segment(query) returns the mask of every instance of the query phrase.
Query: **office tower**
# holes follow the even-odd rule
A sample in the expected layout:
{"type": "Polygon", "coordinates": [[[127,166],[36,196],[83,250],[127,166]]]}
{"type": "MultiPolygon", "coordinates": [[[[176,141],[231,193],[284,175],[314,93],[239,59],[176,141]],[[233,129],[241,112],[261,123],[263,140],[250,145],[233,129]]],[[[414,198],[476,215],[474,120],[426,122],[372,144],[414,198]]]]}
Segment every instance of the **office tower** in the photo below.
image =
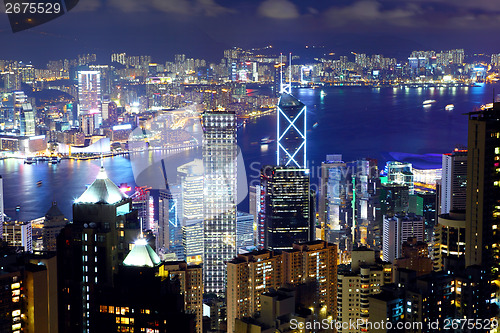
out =
{"type": "Polygon", "coordinates": [[[413,236],[418,241],[423,242],[424,236],[424,225],[423,218],[414,214],[409,214],[407,215],[397,215],[393,217],[385,217],[383,224],[383,259],[387,262],[392,262],[401,256],[401,251],[403,243],[413,236]]]}
{"type": "Polygon", "coordinates": [[[31,221],[26,222],[16,221],[12,222],[4,223],[3,228],[3,240],[10,246],[18,247],[22,247],[25,252],[33,252],[32,235],[32,226],[31,221]]]}
{"type": "Polygon", "coordinates": [[[57,238],[58,278],[59,302],[59,326],[60,332],[91,332],[100,325],[95,316],[99,311],[96,298],[100,291],[114,286],[115,274],[134,241],[140,233],[140,226],[136,211],[132,211],[132,199],[128,197],[108,178],[105,170],[102,166],[95,180],[80,197],[75,200],[73,206],[73,222],[64,227],[57,238]]]}
{"type": "MultiPolygon", "coordinates": [[[[195,333],[196,314],[186,314],[185,309],[185,295],[187,284],[181,271],[172,274],[144,239],[138,239],[132,249],[125,258],[114,274],[115,282],[113,286],[103,289],[95,299],[97,311],[94,318],[98,324],[92,332],[182,332],[195,333]]],[[[201,275],[198,284],[201,284],[201,275]]],[[[190,288],[186,290],[193,292],[190,288]]],[[[176,269],[175,265],[171,268],[176,269]]]]}
{"type": "Polygon", "coordinates": [[[384,216],[391,217],[399,213],[404,213],[408,212],[409,206],[409,190],[408,186],[404,185],[394,184],[382,184],[380,192],[380,203],[381,215],[384,216]]]}
{"type": "Polygon", "coordinates": [[[44,222],[42,230],[42,235],[43,249],[46,251],[56,251],[56,239],[58,235],[62,229],[69,221],[65,218],[63,214],[58,207],[56,202],[54,201],[51,207],[47,212],[44,217],[44,222]]]}
{"type": "Polygon", "coordinates": [[[184,222],[184,225],[182,225],[182,243],[184,251],[184,255],[185,259],[188,264],[201,264],[203,259],[204,245],[204,233],[203,222],[202,218],[197,220],[188,220],[184,222]]]}
{"type": "Polygon", "coordinates": [[[409,237],[406,242],[403,242],[401,250],[401,256],[394,261],[394,268],[396,269],[403,268],[413,270],[417,272],[417,276],[424,275],[430,273],[433,269],[433,263],[430,257],[429,259],[428,244],[421,241],[417,241],[416,237],[409,237]]]}
{"type": "Polygon", "coordinates": [[[3,182],[3,178],[0,174],[0,236],[3,240],[3,233],[4,215],[4,199],[3,182]]]}
{"type": "Polygon", "coordinates": [[[87,114],[94,114],[101,113],[101,91],[100,82],[101,80],[99,71],[78,71],[78,115],[87,114]]]}
{"type": "Polygon", "coordinates": [[[442,175],[441,198],[441,214],[446,214],[453,210],[465,210],[466,206],[467,168],[467,150],[460,150],[456,149],[451,153],[442,155],[442,175]]]}
{"type": "Polygon", "coordinates": [[[489,282],[478,290],[483,307],[480,309],[482,318],[489,318],[488,315],[494,315],[491,311],[498,311],[499,297],[498,287],[500,283],[500,238],[499,234],[500,210],[498,200],[500,193],[500,103],[494,103],[478,111],[469,113],[467,176],[466,217],[466,266],[479,265],[485,269],[487,273],[482,279],[489,282]]]}
{"type": "Polygon", "coordinates": [[[234,111],[204,111],[202,118],[202,124],[204,132],[203,147],[204,185],[205,194],[203,198],[204,240],[204,254],[203,263],[205,292],[210,293],[222,294],[225,290],[226,280],[225,274],[226,270],[226,262],[232,259],[236,254],[236,186],[237,164],[236,127],[236,119],[234,111]]]}
{"type": "Polygon", "coordinates": [[[258,227],[259,221],[260,212],[261,204],[260,200],[261,198],[261,189],[260,185],[250,185],[249,188],[249,212],[254,218],[254,240],[258,245],[258,240],[264,236],[259,235],[257,225],[258,227]]]}
{"type": "MultiPolygon", "coordinates": [[[[378,294],[381,290],[381,286],[392,282],[392,264],[380,261],[377,255],[378,253],[365,247],[360,247],[351,252],[352,263],[350,267],[345,265],[338,268],[338,287],[337,298],[338,310],[337,321],[344,322],[357,322],[357,320],[362,320],[366,321],[369,317],[370,308],[369,305],[369,297],[374,294],[378,294]]],[[[344,333],[355,333],[362,332],[363,327],[356,327],[360,329],[343,329],[338,331],[344,333]]]]}
{"type": "Polygon", "coordinates": [[[261,205],[261,209],[259,221],[259,235],[263,235],[263,239],[259,238],[259,246],[271,250],[276,250],[291,249],[294,242],[306,242],[314,240],[314,213],[311,209],[311,197],[309,189],[309,170],[295,167],[275,166],[265,166],[261,171],[261,186],[262,190],[261,205]]]}
{"type": "Polygon", "coordinates": [[[346,220],[343,216],[345,213],[345,202],[344,198],[346,188],[342,185],[345,183],[346,165],[342,160],[342,155],[327,155],[326,161],[322,162],[321,169],[321,181],[318,206],[319,204],[319,223],[324,224],[326,229],[335,230],[341,230],[341,220],[346,220]]]}
{"type": "Polygon", "coordinates": [[[268,250],[255,251],[251,253],[241,254],[228,263],[227,312],[227,318],[228,332],[235,332],[235,318],[251,317],[260,312],[262,315],[262,296],[264,292],[282,287],[290,287],[302,288],[303,301],[324,319],[329,317],[336,318],[337,246],[323,241],[313,241],[311,242],[293,244],[293,249],[285,250],[279,253],[268,250]]]}
{"type": "Polygon", "coordinates": [[[451,211],[446,214],[442,214],[438,216],[438,222],[434,230],[434,249],[433,253],[434,269],[436,271],[446,270],[447,266],[464,266],[459,264],[460,261],[464,260],[466,247],[465,243],[466,239],[466,216],[465,211],[451,211]]]}
{"type": "Polygon", "coordinates": [[[387,162],[384,170],[387,175],[387,183],[392,184],[399,184],[408,186],[409,194],[414,194],[414,187],[412,167],[412,163],[406,163],[394,161],[387,162]]]}
{"type": "Polygon", "coordinates": [[[277,165],[301,168],[306,168],[307,161],[306,156],[307,150],[306,143],[307,139],[306,126],[306,106],[301,102],[289,93],[283,92],[280,96],[277,107],[277,165]]]}
{"type": "Polygon", "coordinates": [[[254,219],[253,215],[247,213],[241,212],[237,212],[237,224],[236,228],[237,232],[237,238],[236,243],[237,251],[255,246],[254,237],[254,228],[253,230],[254,223],[254,219]]]}
{"type": "Polygon", "coordinates": [[[235,332],[235,318],[250,317],[261,310],[261,295],[271,288],[276,289],[283,285],[282,278],[282,255],[274,255],[272,251],[266,250],[262,250],[240,255],[227,263],[227,275],[228,283],[226,292],[227,314],[227,324],[228,332],[235,332]]]}
{"type": "Polygon", "coordinates": [[[203,185],[204,187],[203,178],[203,161],[199,159],[194,160],[177,168],[177,173],[180,179],[183,212],[182,217],[182,221],[201,219],[203,218],[203,185]]]}
{"type": "Polygon", "coordinates": [[[202,331],[203,307],[202,309],[203,301],[203,275],[201,266],[193,265],[187,265],[187,263],[182,261],[176,262],[165,262],[164,267],[164,271],[168,272],[171,279],[174,278],[180,282],[180,292],[184,298],[184,310],[186,313],[195,314],[196,330],[197,333],[201,333],[202,331]]]}

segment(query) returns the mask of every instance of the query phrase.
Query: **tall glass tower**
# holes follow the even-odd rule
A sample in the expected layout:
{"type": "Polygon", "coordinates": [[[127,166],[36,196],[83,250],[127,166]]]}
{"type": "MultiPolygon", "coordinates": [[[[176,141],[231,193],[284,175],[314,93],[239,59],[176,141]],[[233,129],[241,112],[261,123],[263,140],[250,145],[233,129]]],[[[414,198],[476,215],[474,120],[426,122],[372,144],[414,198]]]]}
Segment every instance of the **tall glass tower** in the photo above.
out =
{"type": "Polygon", "coordinates": [[[204,244],[203,267],[205,292],[222,295],[225,291],[226,281],[226,262],[232,260],[236,255],[236,210],[237,190],[236,185],[237,169],[236,116],[233,111],[206,111],[202,117],[202,121],[204,133],[203,148],[204,183],[204,203],[203,208],[204,230],[204,244]]]}

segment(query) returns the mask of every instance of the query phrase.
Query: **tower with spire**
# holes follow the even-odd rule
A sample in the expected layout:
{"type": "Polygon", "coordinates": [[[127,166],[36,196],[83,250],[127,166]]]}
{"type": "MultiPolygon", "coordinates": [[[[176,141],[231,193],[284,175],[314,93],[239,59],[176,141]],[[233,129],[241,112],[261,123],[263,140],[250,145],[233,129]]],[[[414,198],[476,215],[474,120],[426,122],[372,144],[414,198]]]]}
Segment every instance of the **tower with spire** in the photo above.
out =
{"type": "Polygon", "coordinates": [[[123,261],[140,233],[140,226],[136,210],[132,210],[132,200],[119,190],[117,185],[110,180],[102,164],[95,180],[80,197],[74,200],[73,209],[73,221],[63,228],[57,239],[59,310],[60,332],[91,332],[98,324],[95,317],[99,310],[95,307],[97,295],[107,288],[113,287],[115,275],[118,271],[118,267],[123,261]]]}
{"type": "Polygon", "coordinates": [[[292,68],[291,63],[292,59],[290,53],[289,60],[288,83],[283,82],[283,73],[282,66],[280,66],[280,94],[277,106],[277,165],[302,168],[306,168],[307,138],[306,128],[307,124],[306,119],[306,106],[291,94],[292,72],[292,68]]]}

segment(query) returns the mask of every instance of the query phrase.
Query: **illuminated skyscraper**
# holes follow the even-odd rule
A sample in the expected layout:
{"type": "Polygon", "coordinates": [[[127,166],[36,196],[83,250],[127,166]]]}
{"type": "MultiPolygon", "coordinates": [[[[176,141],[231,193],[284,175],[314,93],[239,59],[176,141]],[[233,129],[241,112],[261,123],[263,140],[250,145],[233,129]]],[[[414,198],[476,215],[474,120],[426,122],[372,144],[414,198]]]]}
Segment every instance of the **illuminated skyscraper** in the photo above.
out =
{"type": "Polygon", "coordinates": [[[269,250],[277,250],[292,249],[293,243],[298,242],[306,242],[314,240],[314,207],[309,189],[309,169],[298,169],[300,168],[266,166],[261,171],[261,208],[259,220],[259,233],[258,245],[269,250]]]}
{"type": "Polygon", "coordinates": [[[203,148],[204,182],[203,210],[204,228],[204,252],[203,267],[205,292],[210,293],[224,294],[226,283],[226,262],[232,259],[236,254],[236,202],[237,190],[236,186],[237,166],[236,125],[236,114],[231,111],[205,111],[202,117],[202,121],[204,133],[203,148]]]}
{"type": "Polygon", "coordinates": [[[78,115],[89,113],[96,114],[101,112],[101,91],[100,82],[101,80],[99,71],[78,71],[78,115]]]}
{"type": "Polygon", "coordinates": [[[306,168],[306,106],[301,102],[290,94],[285,92],[280,95],[277,107],[278,116],[277,125],[277,164],[280,165],[302,168],[306,168]]]}
{"type": "Polygon", "coordinates": [[[1,175],[0,178],[0,238],[3,238],[3,232],[4,214],[4,202],[3,183],[3,179],[1,175]]]}
{"type": "Polygon", "coordinates": [[[500,103],[494,103],[478,111],[469,113],[467,176],[466,214],[466,266],[478,265],[485,270],[481,279],[489,281],[489,285],[479,286],[480,304],[485,304],[482,310],[482,318],[486,318],[490,311],[499,311],[494,309],[500,304],[499,297],[500,273],[500,206],[499,202],[500,194],[500,103]]]}
{"type": "Polygon", "coordinates": [[[108,178],[105,170],[101,167],[96,179],[79,198],[74,201],[73,208],[73,222],[64,227],[57,238],[57,246],[59,309],[59,332],[82,332],[86,333],[98,331],[99,323],[96,317],[99,311],[96,300],[99,293],[103,290],[114,287],[115,277],[119,267],[140,232],[140,225],[136,210],[132,210],[132,199],[123,194],[117,186],[108,178]]]}

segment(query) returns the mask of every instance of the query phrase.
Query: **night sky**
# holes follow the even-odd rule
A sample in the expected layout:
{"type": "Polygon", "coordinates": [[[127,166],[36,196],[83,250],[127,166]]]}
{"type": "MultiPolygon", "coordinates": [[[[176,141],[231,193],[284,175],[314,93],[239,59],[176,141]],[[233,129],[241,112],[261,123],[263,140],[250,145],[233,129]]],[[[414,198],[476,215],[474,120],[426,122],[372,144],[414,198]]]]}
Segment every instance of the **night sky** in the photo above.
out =
{"type": "Polygon", "coordinates": [[[6,14],[0,13],[0,59],[20,59],[40,64],[48,60],[74,57],[80,53],[96,53],[100,62],[107,62],[111,52],[125,51],[131,55],[149,54],[157,61],[173,60],[173,54],[184,53],[189,57],[202,58],[215,61],[222,57],[222,50],[234,46],[240,46],[246,48],[273,45],[277,53],[292,51],[298,53],[305,52],[305,45],[325,46],[314,53],[308,49],[311,56],[332,52],[338,55],[353,52],[378,53],[403,59],[413,50],[464,48],[467,53],[491,52],[500,53],[500,0],[359,0],[355,1],[339,0],[324,1],[314,0],[81,0],[76,8],[57,19],[27,31],[12,34],[6,14]]]}

